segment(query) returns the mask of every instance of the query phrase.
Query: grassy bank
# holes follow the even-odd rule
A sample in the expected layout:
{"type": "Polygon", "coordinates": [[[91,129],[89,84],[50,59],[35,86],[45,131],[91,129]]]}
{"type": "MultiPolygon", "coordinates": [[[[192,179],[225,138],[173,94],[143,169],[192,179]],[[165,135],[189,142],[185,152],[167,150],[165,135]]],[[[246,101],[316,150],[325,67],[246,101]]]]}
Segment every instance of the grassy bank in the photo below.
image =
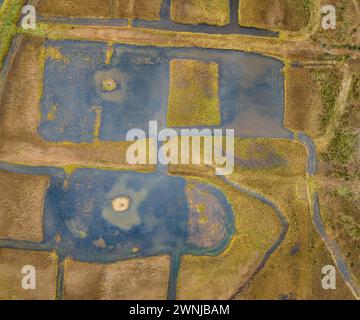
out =
{"type": "Polygon", "coordinates": [[[13,38],[17,32],[17,23],[21,13],[21,10],[25,2],[24,0],[5,0],[0,12],[0,69],[1,69],[5,58],[8,52],[13,38]]]}

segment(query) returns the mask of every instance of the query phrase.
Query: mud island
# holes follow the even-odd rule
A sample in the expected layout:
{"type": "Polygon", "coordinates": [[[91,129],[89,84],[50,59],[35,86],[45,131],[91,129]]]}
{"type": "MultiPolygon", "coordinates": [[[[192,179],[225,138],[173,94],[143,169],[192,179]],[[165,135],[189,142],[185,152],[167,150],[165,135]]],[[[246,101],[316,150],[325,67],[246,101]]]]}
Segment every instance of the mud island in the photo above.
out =
{"type": "Polygon", "coordinates": [[[115,90],[119,87],[118,86],[115,80],[111,79],[105,79],[107,80],[103,80],[102,85],[102,90],[106,92],[110,92],[115,90]]]}
{"type": "Polygon", "coordinates": [[[113,200],[112,201],[112,206],[114,211],[117,212],[123,212],[128,210],[130,206],[130,198],[125,196],[126,197],[119,197],[113,200]]]}

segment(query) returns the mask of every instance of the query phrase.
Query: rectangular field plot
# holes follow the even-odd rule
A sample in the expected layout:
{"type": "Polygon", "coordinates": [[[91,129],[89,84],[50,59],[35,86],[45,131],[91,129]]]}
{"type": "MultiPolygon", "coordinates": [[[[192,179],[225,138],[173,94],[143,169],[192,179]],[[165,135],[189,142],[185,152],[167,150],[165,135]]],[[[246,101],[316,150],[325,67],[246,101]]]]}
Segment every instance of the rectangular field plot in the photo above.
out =
{"type": "Polygon", "coordinates": [[[175,59],[170,62],[170,84],[169,103],[167,123],[169,127],[192,126],[216,126],[221,124],[221,119],[219,95],[219,72],[217,63],[206,63],[194,60],[179,60],[175,59]]]}
{"type": "Polygon", "coordinates": [[[132,19],[155,20],[159,20],[162,0],[139,0],[135,1],[121,0],[112,1],[114,0],[65,0],[61,1],[55,0],[40,0],[37,5],[38,14],[42,17],[47,18],[94,18],[117,19],[132,19]]]}
{"type": "Polygon", "coordinates": [[[30,251],[24,250],[6,249],[0,248],[0,300],[54,300],[56,296],[56,280],[57,258],[55,253],[30,251]],[[31,266],[35,268],[36,280],[36,290],[24,290],[22,287],[22,282],[24,275],[22,272],[24,266],[31,266]]]}
{"type": "Polygon", "coordinates": [[[132,299],[141,300],[146,299],[165,300],[167,296],[167,292],[170,266],[170,259],[167,255],[142,259],[136,259],[109,264],[85,263],[67,259],[65,270],[65,287],[64,298],[67,300],[102,299],[107,300],[124,300],[132,299]]]}
{"type": "Polygon", "coordinates": [[[309,1],[297,0],[256,0],[258,1],[250,0],[241,0],[239,6],[239,22],[241,26],[259,28],[271,30],[281,30],[298,31],[305,27],[309,21],[310,17],[310,6],[309,1]]]}
{"type": "Polygon", "coordinates": [[[49,182],[49,178],[45,176],[26,175],[1,171],[0,169],[0,186],[1,190],[0,195],[0,238],[38,242],[42,241],[43,237],[43,214],[45,193],[49,182]]]}
{"type": "Polygon", "coordinates": [[[171,0],[171,17],[173,21],[177,23],[192,24],[205,24],[219,26],[224,26],[230,23],[230,11],[229,0],[171,0]]]}

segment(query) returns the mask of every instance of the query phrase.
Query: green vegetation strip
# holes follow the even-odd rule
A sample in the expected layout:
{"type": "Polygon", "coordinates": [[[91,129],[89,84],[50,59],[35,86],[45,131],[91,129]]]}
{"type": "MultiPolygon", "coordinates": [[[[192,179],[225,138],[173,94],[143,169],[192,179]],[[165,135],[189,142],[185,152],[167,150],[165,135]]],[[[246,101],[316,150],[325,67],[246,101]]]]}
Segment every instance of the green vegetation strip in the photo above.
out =
{"type": "Polygon", "coordinates": [[[24,0],[5,0],[1,8],[0,15],[0,69],[1,69],[5,58],[8,52],[13,38],[17,33],[17,23],[21,13],[21,10],[25,2],[24,0]]]}
{"type": "Polygon", "coordinates": [[[336,100],[340,90],[341,76],[337,70],[329,69],[321,70],[317,70],[315,75],[316,81],[320,84],[321,88],[321,94],[322,108],[323,110],[321,118],[321,130],[325,131],[335,114],[336,100]]]}

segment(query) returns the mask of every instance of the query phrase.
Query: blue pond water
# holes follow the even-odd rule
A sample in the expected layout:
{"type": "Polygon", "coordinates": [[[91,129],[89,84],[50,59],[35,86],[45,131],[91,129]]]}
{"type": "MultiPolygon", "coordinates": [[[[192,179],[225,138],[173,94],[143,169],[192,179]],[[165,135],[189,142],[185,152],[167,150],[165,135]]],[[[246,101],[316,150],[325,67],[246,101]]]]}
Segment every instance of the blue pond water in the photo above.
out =
{"type": "Polygon", "coordinates": [[[158,120],[160,128],[166,126],[166,119],[169,88],[169,62],[173,59],[192,59],[219,63],[219,91],[221,105],[222,123],[220,127],[235,129],[236,136],[251,137],[290,137],[291,135],[283,126],[284,106],[282,65],[280,61],[259,55],[232,51],[144,47],[121,45],[115,46],[111,65],[105,65],[106,44],[100,43],[72,41],[49,41],[46,45],[59,48],[66,61],[47,59],[45,70],[44,95],[41,103],[42,117],[38,131],[47,141],[58,142],[64,141],[81,142],[90,142],[94,140],[94,130],[97,106],[102,108],[99,140],[109,141],[125,140],[126,134],[130,129],[137,128],[147,131],[149,120],[158,120]],[[103,92],[102,81],[111,78],[118,83],[117,90],[110,92],[103,92]],[[47,116],[56,105],[56,118],[50,121],[47,116]]]}
{"type": "MultiPolygon", "coordinates": [[[[45,228],[45,242],[52,242],[58,234],[62,240],[54,245],[67,255],[83,261],[114,261],[139,256],[149,256],[164,253],[171,254],[175,252],[201,252],[201,248],[187,245],[188,214],[189,210],[185,189],[187,183],[183,178],[166,176],[160,173],[146,174],[130,172],[115,172],[86,169],[82,169],[75,172],[71,177],[53,176],[46,197],[44,230],[45,228]],[[112,200],[118,197],[130,197],[130,208],[125,212],[113,212],[112,200]]],[[[228,235],[232,235],[232,211],[226,199],[220,191],[210,186],[198,184],[198,188],[211,193],[216,199],[227,215],[228,235]]],[[[217,247],[224,246],[223,240],[217,247]]],[[[229,240],[227,236],[225,243],[229,240]]]]}

